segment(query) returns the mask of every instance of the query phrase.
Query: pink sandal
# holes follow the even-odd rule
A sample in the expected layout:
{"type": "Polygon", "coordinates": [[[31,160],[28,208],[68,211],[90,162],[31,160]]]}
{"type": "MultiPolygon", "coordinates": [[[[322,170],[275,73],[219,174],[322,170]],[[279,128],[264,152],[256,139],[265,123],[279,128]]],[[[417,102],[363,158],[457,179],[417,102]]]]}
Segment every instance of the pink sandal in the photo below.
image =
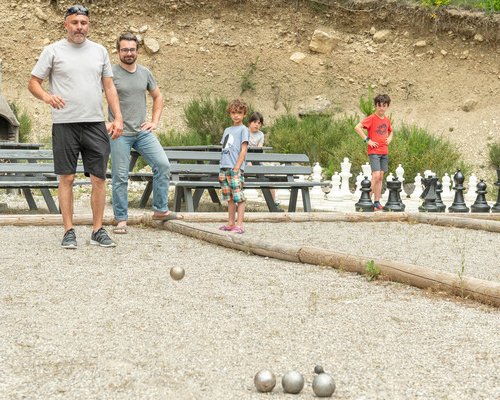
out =
{"type": "Polygon", "coordinates": [[[230,227],[228,227],[225,225],[218,228],[218,229],[222,231],[232,231],[235,227],[236,226],[230,227]]]}
{"type": "Polygon", "coordinates": [[[239,234],[242,234],[246,232],[242,229],[243,228],[238,227],[234,227],[231,231],[231,232],[239,234]]]}

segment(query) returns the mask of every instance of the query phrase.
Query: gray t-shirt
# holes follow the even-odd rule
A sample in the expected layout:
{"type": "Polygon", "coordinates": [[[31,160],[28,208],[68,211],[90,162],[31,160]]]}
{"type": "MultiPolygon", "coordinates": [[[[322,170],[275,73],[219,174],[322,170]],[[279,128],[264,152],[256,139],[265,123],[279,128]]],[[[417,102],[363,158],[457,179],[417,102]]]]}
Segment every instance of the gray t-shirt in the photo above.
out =
{"type": "Polygon", "coordinates": [[[252,146],[258,146],[261,142],[263,145],[264,141],[264,134],[259,129],[258,131],[254,133],[250,132],[250,136],[249,145],[252,146]]]}
{"type": "Polygon", "coordinates": [[[63,39],[46,47],[43,51],[31,74],[36,77],[44,80],[49,77],[49,92],[60,96],[67,103],[63,109],[52,108],[53,123],[99,122],[104,121],[102,94],[101,85],[103,77],[109,77],[113,76],[108,54],[104,47],[87,39],[81,44],[72,44],[67,39],[63,39]]]}
{"type": "MultiPolygon", "coordinates": [[[[239,126],[233,126],[225,129],[221,142],[222,146],[222,149],[220,161],[220,168],[234,168],[240,155],[242,143],[249,141],[249,130],[244,124],[239,126]]],[[[246,164],[246,156],[240,168],[243,171],[246,164]]]]}
{"type": "MultiPolygon", "coordinates": [[[[138,135],[142,130],[140,125],[146,121],[146,96],[145,92],[154,90],[157,85],[151,72],[146,68],[136,63],[136,69],[133,73],[126,70],[118,64],[112,66],[113,74],[113,80],[118,92],[121,111],[123,116],[124,124],[123,136],[133,136],[138,135]]],[[[114,116],[111,109],[108,106],[108,113],[109,121],[114,121],[114,116]]]]}

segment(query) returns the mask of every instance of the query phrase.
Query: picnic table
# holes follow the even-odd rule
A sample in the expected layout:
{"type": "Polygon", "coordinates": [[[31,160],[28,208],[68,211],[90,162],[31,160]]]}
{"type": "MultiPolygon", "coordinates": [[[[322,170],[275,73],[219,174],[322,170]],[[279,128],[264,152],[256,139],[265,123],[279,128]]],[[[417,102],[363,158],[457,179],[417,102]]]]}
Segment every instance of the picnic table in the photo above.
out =
{"type": "Polygon", "coordinates": [[[45,143],[24,143],[5,141],[0,141],[0,149],[14,149],[33,150],[37,150],[45,146],[45,143]]]}

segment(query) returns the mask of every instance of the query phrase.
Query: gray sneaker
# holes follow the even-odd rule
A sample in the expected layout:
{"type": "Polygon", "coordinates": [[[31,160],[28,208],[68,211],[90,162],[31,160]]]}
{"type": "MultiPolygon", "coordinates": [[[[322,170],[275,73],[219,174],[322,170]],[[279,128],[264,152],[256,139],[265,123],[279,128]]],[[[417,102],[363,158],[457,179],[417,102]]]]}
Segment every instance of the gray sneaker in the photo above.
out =
{"type": "Polygon", "coordinates": [[[74,229],[72,228],[65,232],[61,245],[63,248],[72,249],[76,249],[77,247],[76,235],[74,229]]]}
{"type": "Polygon", "coordinates": [[[116,243],[110,238],[104,228],[101,227],[97,232],[93,232],[91,236],[90,244],[93,245],[98,245],[104,247],[115,247],[116,243]]]}

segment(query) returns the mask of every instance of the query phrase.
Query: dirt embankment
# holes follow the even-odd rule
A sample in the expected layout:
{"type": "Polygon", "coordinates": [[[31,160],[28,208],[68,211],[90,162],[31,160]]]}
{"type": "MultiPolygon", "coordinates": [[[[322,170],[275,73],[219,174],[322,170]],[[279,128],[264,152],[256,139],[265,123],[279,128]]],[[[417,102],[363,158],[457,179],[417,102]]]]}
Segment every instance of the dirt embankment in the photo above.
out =
{"type": "MultiPolygon", "coordinates": [[[[319,6],[303,0],[203,1],[199,2],[168,0],[144,3],[125,0],[119,2],[95,0],[87,3],[91,14],[91,31],[89,38],[107,47],[113,63],[118,62],[113,43],[123,30],[147,28],[141,36],[158,40],[160,51],[151,55],[141,51],[138,61],[152,70],[165,96],[165,109],[161,125],[183,130],[182,108],[191,99],[201,93],[211,92],[230,98],[240,95],[242,75],[258,57],[257,67],[251,78],[256,87],[242,95],[264,114],[267,122],[285,112],[285,105],[295,113],[302,107],[329,101],[337,112],[355,113],[360,95],[365,94],[370,83],[377,92],[388,92],[392,99],[391,111],[396,123],[407,122],[427,127],[436,135],[444,135],[458,145],[481,177],[492,174],[487,168],[486,144],[500,136],[500,119],[496,116],[499,100],[498,17],[458,10],[438,10],[434,18],[431,11],[410,6],[374,1],[338,2],[319,6]],[[318,54],[309,49],[310,39],[317,28],[338,37],[339,41],[330,54],[318,54]],[[390,32],[383,42],[375,43],[373,33],[386,29],[390,32]],[[301,51],[306,57],[300,64],[290,60],[290,55],[301,51]],[[478,103],[467,113],[462,106],[467,99],[478,103]]],[[[29,110],[35,118],[35,140],[50,133],[50,112],[47,106],[32,97],[26,89],[32,67],[44,46],[65,36],[62,24],[64,8],[70,3],[66,1],[20,2],[0,3],[0,34],[10,39],[0,42],[0,56],[3,60],[2,91],[9,101],[16,101],[29,110]]]]}

